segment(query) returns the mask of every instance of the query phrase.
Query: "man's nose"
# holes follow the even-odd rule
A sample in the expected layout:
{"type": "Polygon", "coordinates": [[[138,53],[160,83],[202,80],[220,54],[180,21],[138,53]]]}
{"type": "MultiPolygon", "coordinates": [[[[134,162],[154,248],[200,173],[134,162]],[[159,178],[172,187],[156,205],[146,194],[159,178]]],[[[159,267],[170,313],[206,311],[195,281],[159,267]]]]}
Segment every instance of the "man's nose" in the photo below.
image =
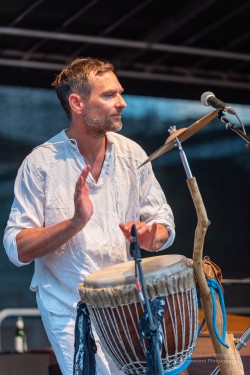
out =
{"type": "Polygon", "coordinates": [[[127,104],[121,95],[119,95],[119,100],[117,100],[117,106],[122,108],[126,108],[127,106],[127,104]]]}

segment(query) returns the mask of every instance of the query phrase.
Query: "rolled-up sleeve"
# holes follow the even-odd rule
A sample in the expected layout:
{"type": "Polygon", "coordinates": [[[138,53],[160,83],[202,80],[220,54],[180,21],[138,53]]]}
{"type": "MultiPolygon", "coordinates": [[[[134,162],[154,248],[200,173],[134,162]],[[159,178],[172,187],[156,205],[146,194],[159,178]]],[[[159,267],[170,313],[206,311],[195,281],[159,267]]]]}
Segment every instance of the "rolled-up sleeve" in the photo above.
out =
{"type": "Polygon", "coordinates": [[[43,206],[44,193],[40,181],[39,183],[38,171],[34,169],[27,158],[26,158],[19,169],[15,182],[15,188],[14,190],[15,196],[7,224],[4,234],[3,243],[5,250],[11,262],[18,267],[30,264],[19,262],[16,240],[17,235],[22,229],[29,228],[41,227],[44,225],[43,206]]]}

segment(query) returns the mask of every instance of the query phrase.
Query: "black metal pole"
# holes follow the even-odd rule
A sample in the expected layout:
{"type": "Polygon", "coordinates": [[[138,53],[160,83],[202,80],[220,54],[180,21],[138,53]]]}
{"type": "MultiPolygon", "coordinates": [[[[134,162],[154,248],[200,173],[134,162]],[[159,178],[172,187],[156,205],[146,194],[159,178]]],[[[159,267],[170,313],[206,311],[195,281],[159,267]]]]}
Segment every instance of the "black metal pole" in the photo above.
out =
{"type": "Polygon", "coordinates": [[[131,230],[131,244],[130,253],[134,258],[139,275],[139,280],[140,280],[142,295],[143,293],[144,308],[148,314],[149,328],[153,342],[154,351],[155,357],[156,373],[151,375],[164,375],[161,358],[161,354],[159,349],[158,340],[158,328],[156,324],[154,324],[152,314],[149,303],[148,297],[145,280],[143,272],[141,263],[142,261],[138,238],[137,231],[135,224],[133,224],[131,230]]]}

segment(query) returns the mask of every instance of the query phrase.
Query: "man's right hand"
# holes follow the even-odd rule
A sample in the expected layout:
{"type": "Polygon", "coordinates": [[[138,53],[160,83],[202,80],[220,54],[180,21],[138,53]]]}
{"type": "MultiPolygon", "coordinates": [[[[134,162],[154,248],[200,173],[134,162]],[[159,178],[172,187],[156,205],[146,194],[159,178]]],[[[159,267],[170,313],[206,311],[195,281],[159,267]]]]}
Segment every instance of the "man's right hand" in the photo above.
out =
{"type": "Polygon", "coordinates": [[[72,219],[72,225],[76,225],[74,226],[79,227],[82,229],[87,223],[92,215],[93,211],[93,205],[91,200],[89,196],[89,191],[88,186],[86,181],[89,171],[90,173],[91,168],[88,164],[83,170],[76,184],[74,197],[75,211],[74,215],[72,219]]]}

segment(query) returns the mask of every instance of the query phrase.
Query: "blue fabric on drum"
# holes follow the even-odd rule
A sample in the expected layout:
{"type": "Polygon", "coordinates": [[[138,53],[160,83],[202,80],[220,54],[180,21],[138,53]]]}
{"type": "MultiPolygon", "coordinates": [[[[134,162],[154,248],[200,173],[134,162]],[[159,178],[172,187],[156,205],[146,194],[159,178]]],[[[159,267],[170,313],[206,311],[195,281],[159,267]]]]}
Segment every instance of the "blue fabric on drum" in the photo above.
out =
{"type": "Polygon", "coordinates": [[[91,323],[88,310],[86,304],[80,301],[77,307],[77,314],[75,328],[75,345],[74,362],[73,375],[96,375],[96,367],[95,354],[97,350],[91,326],[91,323]]]}

